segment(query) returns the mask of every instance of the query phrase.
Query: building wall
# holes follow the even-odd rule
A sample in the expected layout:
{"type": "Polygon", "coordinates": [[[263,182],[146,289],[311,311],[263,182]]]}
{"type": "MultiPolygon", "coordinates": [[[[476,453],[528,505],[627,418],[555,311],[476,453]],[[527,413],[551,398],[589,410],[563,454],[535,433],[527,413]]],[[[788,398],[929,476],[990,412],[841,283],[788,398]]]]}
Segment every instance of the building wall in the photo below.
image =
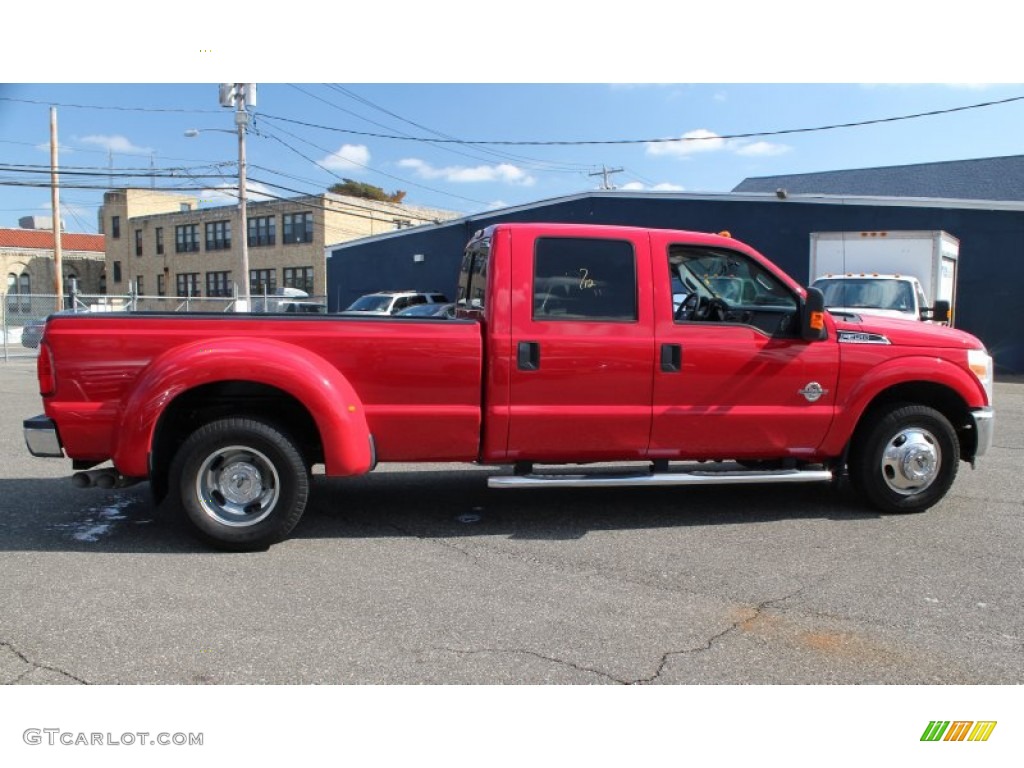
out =
{"type": "MultiPolygon", "coordinates": [[[[30,294],[51,294],[55,293],[54,268],[54,254],[52,250],[13,248],[2,248],[0,252],[0,273],[3,277],[3,281],[0,285],[0,292],[8,292],[8,277],[13,274],[19,279],[19,293],[20,289],[20,276],[28,275],[30,294]]],[[[67,291],[69,277],[77,278],[79,289],[84,292],[97,292],[101,290],[105,262],[103,256],[97,253],[62,250],[62,270],[65,280],[64,284],[67,291]]]]}
{"type": "MultiPolygon", "coordinates": [[[[141,294],[157,296],[160,276],[164,276],[163,295],[176,296],[178,274],[198,274],[198,295],[209,296],[207,274],[228,272],[228,294],[234,284],[239,284],[241,221],[238,205],[199,207],[200,198],[129,188],[106,193],[100,213],[101,230],[107,235],[106,271],[108,293],[115,294],[138,290],[138,279],[142,280],[141,294]],[[207,248],[206,225],[224,222],[230,225],[230,248],[207,248]],[[199,245],[197,251],[177,252],[176,228],[195,225],[199,245]],[[158,254],[157,231],[162,231],[163,252],[158,254]],[[118,217],[119,231],[115,238],[114,217],[118,217]]],[[[248,251],[250,271],[273,271],[273,287],[281,288],[290,283],[285,270],[312,270],[312,286],[303,286],[313,295],[327,295],[325,244],[396,230],[396,221],[417,223],[456,217],[454,213],[327,194],[276,201],[248,203],[248,220],[273,218],[275,239],[269,245],[250,238],[248,251]],[[285,242],[284,216],[307,214],[313,218],[311,242],[285,242]]]]}
{"type": "Polygon", "coordinates": [[[1024,280],[1024,210],[996,210],[937,202],[933,205],[807,202],[794,200],[735,198],[687,199],[679,197],[596,193],[522,209],[465,219],[436,227],[335,247],[329,261],[329,310],[342,309],[368,290],[412,288],[454,290],[463,247],[474,231],[502,221],[585,222],[717,232],[725,230],[758,250],[803,284],[808,280],[810,233],[820,231],[945,230],[960,239],[957,326],[979,337],[993,353],[999,372],[1024,374],[1024,301],[1019,297],[1024,280]],[[424,254],[422,282],[410,284],[414,253],[424,254]]]}

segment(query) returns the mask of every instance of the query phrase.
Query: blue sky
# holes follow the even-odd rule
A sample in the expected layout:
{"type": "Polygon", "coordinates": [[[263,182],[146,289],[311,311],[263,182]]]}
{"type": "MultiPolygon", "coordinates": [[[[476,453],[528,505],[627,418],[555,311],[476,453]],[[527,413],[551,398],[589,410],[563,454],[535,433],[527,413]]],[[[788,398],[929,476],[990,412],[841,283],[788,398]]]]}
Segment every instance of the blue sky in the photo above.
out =
{"type": "MultiPolygon", "coordinates": [[[[16,183],[48,183],[49,105],[57,105],[62,175],[62,214],[70,231],[94,231],[102,189],[72,188],[155,184],[188,189],[217,204],[231,202],[215,188],[236,183],[236,139],[213,130],[186,139],[187,128],[231,130],[232,114],[217,105],[217,82],[244,78],[260,84],[248,149],[252,189],[282,196],[320,192],[345,177],[404,192],[408,203],[471,213],[596,189],[601,168],[623,169],[608,178],[619,189],[725,193],[746,177],[1008,155],[1024,152],[1024,101],[861,127],[736,139],[720,138],[890,118],[1024,96],[1019,67],[1015,26],[998,23],[989,0],[977,0],[969,8],[936,3],[928,13],[879,0],[862,0],[854,11],[830,10],[810,0],[746,3],[671,7],[648,0],[634,0],[627,8],[521,0],[509,8],[450,0],[421,4],[396,0],[387,6],[351,4],[331,16],[239,14],[235,7],[206,4],[200,25],[193,12],[162,16],[158,27],[120,1],[104,8],[61,2],[60,23],[47,28],[47,56],[36,34],[10,35],[4,42],[5,85],[0,84],[0,226],[16,226],[19,216],[49,214],[50,190],[16,183]],[[470,141],[569,142],[536,146],[431,142],[441,137],[470,141]],[[160,178],[131,177],[153,168],[160,178]],[[650,144],[644,139],[697,139],[650,144]]],[[[38,29],[32,7],[5,10],[8,29],[38,29]]]]}
{"type": "MultiPolygon", "coordinates": [[[[601,167],[623,170],[608,177],[617,188],[655,191],[726,192],[747,177],[1018,154],[1023,150],[1024,101],[870,126],[739,139],[717,137],[856,122],[966,106],[1024,95],[1022,85],[702,84],[465,84],[315,83],[261,83],[247,147],[252,191],[284,196],[321,191],[345,177],[405,192],[409,203],[470,213],[599,188],[601,167]],[[680,142],[527,146],[432,143],[440,136],[472,141],[572,142],[699,138],[680,142]]],[[[62,214],[70,231],[94,231],[102,189],[79,189],[75,186],[164,186],[193,189],[205,199],[222,204],[230,200],[212,190],[236,183],[237,144],[234,135],[210,130],[186,139],[187,128],[232,130],[232,111],[218,107],[216,84],[22,84],[0,87],[0,226],[16,226],[19,216],[49,214],[49,189],[4,185],[21,181],[48,181],[48,174],[14,170],[8,166],[48,166],[49,105],[57,105],[62,181],[62,214]],[[149,180],[145,175],[152,168],[163,178],[149,180]]]]}

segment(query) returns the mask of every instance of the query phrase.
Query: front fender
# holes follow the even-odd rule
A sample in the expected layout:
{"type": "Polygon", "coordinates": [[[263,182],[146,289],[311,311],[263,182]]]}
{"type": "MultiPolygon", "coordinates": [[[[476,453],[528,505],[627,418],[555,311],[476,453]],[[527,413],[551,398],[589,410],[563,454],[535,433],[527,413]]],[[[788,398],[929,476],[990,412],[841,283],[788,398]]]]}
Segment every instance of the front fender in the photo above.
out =
{"type": "Polygon", "coordinates": [[[341,372],[314,353],[292,344],[265,338],[224,337],[181,345],[168,350],[155,359],[140,373],[128,398],[122,404],[113,463],[125,476],[140,477],[148,475],[148,457],[152,447],[156,424],[168,406],[183,393],[203,385],[227,381],[241,381],[261,384],[276,388],[292,396],[307,409],[317,426],[323,446],[327,475],[348,475],[365,473],[372,468],[373,459],[363,405],[351,384],[341,372]]]}
{"type": "MultiPolygon", "coordinates": [[[[876,399],[886,391],[900,385],[942,386],[961,398],[967,408],[985,405],[985,394],[975,377],[957,364],[935,356],[913,355],[882,362],[863,373],[836,404],[836,416],[828,436],[821,447],[821,453],[831,456],[839,455],[848,443],[864,413],[876,399]]],[[[841,391],[845,388],[841,372],[840,383],[841,391]]]]}

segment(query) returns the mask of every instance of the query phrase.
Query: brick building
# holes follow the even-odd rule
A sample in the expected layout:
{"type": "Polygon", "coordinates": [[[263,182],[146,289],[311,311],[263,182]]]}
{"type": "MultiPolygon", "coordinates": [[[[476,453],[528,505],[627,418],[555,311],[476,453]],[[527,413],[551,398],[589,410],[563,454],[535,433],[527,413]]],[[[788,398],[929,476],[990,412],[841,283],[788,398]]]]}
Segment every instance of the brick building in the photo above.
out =
{"type": "MultiPolygon", "coordinates": [[[[0,272],[7,277],[0,290],[10,296],[16,295],[55,294],[54,247],[54,233],[49,230],[17,228],[0,228],[0,272]]],[[[99,293],[104,291],[103,276],[105,264],[104,236],[95,234],[62,233],[61,238],[64,291],[69,292],[71,279],[76,279],[80,292],[99,293]]]]}
{"type": "MultiPolygon", "coordinates": [[[[237,204],[202,208],[198,197],[144,189],[122,189],[106,192],[98,223],[106,236],[107,293],[178,297],[232,297],[238,281],[240,213],[237,204]]],[[[446,211],[326,194],[247,204],[250,291],[254,296],[287,287],[299,288],[314,296],[326,295],[326,266],[325,245],[453,218],[459,214],[446,211]]]]}

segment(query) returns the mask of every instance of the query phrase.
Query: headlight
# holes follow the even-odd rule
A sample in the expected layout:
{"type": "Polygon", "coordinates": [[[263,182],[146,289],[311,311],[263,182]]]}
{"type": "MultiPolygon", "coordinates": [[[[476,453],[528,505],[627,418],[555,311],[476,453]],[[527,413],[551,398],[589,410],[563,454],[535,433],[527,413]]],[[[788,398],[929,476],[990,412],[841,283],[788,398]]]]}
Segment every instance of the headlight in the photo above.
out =
{"type": "Polygon", "coordinates": [[[989,405],[993,404],[993,358],[983,349],[972,349],[968,351],[968,365],[983,387],[986,393],[989,405]]]}

